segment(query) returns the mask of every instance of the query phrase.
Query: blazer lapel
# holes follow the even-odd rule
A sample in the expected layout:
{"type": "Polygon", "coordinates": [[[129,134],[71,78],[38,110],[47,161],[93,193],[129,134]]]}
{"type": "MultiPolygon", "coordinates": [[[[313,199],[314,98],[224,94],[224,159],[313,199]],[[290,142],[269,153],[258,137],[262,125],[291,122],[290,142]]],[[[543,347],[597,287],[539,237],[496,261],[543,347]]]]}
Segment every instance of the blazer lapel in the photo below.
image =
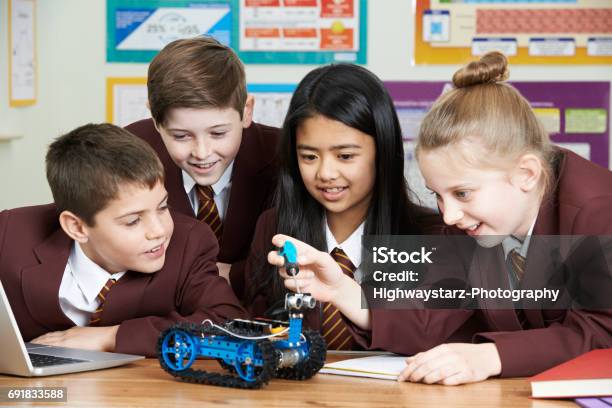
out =
{"type": "Polygon", "coordinates": [[[235,161],[232,178],[232,184],[229,201],[223,226],[222,243],[219,254],[218,260],[231,259],[236,257],[245,250],[244,245],[249,246],[251,242],[245,238],[252,234],[258,217],[262,210],[264,189],[258,177],[258,173],[270,163],[258,160],[257,147],[251,139],[257,136],[248,128],[243,134],[243,140],[235,161]],[[250,226],[253,230],[245,234],[245,226],[250,226]]]}
{"type": "Polygon", "coordinates": [[[562,179],[566,163],[566,155],[562,150],[559,154],[559,159],[555,164],[553,169],[555,180],[554,186],[548,194],[544,197],[540,207],[533,233],[535,235],[556,235],[561,234],[559,222],[559,202],[565,197],[560,197],[560,191],[559,184],[562,179]]]}
{"type": "Polygon", "coordinates": [[[73,241],[59,228],[49,238],[34,249],[35,255],[41,264],[25,268],[21,271],[22,283],[22,291],[26,305],[33,319],[51,331],[62,330],[72,327],[74,323],[62,312],[59,302],[59,289],[68,259],[73,241]]]}
{"type": "Polygon", "coordinates": [[[107,296],[101,319],[101,324],[105,326],[120,324],[121,322],[137,317],[147,288],[149,283],[155,274],[148,274],[129,271],[111,288],[107,296]]]}
{"type": "MultiPolygon", "coordinates": [[[[551,251],[549,237],[545,237],[532,235],[527,254],[525,266],[525,273],[519,285],[519,289],[526,290],[530,289],[532,290],[546,287],[546,276],[550,271],[550,257],[551,251]]],[[[523,312],[529,324],[530,328],[544,327],[541,308],[542,304],[540,300],[537,303],[530,299],[523,299],[523,312]]]]}
{"type": "MultiPolygon", "coordinates": [[[[470,272],[470,284],[474,287],[478,287],[490,290],[495,290],[498,288],[509,289],[507,277],[507,273],[502,246],[499,245],[493,248],[477,248],[475,254],[470,272]]],[[[481,299],[479,304],[488,323],[495,331],[507,331],[520,330],[521,326],[511,301],[506,301],[498,299],[486,300],[488,299],[481,299]]]]}
{"type": "Polygon", "coordinates": [[[239,239],[244,235],[244,230],[245,226],[255,226],[257,215],[261,209],[256,206],[256,201],[252,199],[257,195],[258,187],[257,181],[253,180],[253,176],[247,177],[241,174],[241,169],[237,166],[235,170],[235,176],[233,178],[229,201],[226,213],[227,215],[224,222],[222,238],[221,242],[224,244],[220,249],[219,258],[229,258],[234,257],[234,253],[238,253],[243,249],[239,247],[243,244],[244,239],[239,239]]]}
{"type": "Polygon", "coordinates": [[[182,177],[182,173],[179,167],[172,163],[165,166],[166,178],[165,186],[168,193],[168,201],[170,208],[174,210],[190,217],[195,218],[194,212],[186,192],[185,191],[182,177]]]}

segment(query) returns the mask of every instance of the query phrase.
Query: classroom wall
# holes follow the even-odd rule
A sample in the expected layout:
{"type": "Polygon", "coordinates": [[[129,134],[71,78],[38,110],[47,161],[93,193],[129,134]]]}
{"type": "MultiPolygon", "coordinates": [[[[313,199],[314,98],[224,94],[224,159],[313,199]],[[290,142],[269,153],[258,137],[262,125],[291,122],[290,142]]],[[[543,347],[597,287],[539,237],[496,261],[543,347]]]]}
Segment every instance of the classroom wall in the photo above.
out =
{"type": "MultiPolygon", "coordinates": [[[[38,101],[34,106],[22,108],[8,108],[8,33],[7,26],[8,0],[0,0],[0,134],[21,134],[23,138],[7,142],[0,142],[0,209],[45,203],[52,199],[45,178],[44,159],[46,147],[53,138],[85,123],[105,121],[105,77],[110,76],[146,76],[147,64],[109,64],[105,63],[106,2],[102,0],[37,0],[38,101]]],[[[413,10],[411,0],[370,0],[368,6],[368,67],[384,80],[448,80],[459,66],[411,66],[413,34],[412,21],[413,10]]],[[[612,66],[512,66],[511,80],[579,80],[612,81],[612,66]]],[[[313,66],[247,65],[247,76],[250,83],[286,82],[297,83],[313,66]]]]}

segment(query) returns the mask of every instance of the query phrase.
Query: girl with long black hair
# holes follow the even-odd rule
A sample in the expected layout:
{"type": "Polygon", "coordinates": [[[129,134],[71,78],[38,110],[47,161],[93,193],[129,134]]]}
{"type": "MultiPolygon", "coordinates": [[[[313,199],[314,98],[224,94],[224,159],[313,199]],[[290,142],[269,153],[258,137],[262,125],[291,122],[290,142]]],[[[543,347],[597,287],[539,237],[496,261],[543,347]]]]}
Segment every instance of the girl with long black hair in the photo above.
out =
{"type": "Polygon", "coordinates": [[[393,103],[383,84],[373,73],[358,65],[338,64],[320,67],[310,72],[299,84],[293,96],[283,125],[279,161],[280,165],[275,207],[261,215],[258,222],[250,255],[245,267],[247,290],[246,306],[254,316],[270,315],[274,308],[282,309],[286,289],[283,278],[277,273],[277,268],[268,263],[266,256],[272,247],[272,236],[283,234],[304,242],[320,251],[331,253],[345,274],[354,277],[352,289],[335,299],[317,299],[325,302],[321,308],[306,316],[306,326],[321,329],[330,349],[356,348],[345,318],[362,329],[368,329],[369,313],[360,311],[360,317],[351,312],[354,308],[343,305],[345,301],[359,302],[361,292],[358,284],[364,276],[361,270],[361,235],[423,234],[432,233],[441,223],[438,218],[410,201],[408,188],[404,175],[404,155],[401,130],[393,103]]]}

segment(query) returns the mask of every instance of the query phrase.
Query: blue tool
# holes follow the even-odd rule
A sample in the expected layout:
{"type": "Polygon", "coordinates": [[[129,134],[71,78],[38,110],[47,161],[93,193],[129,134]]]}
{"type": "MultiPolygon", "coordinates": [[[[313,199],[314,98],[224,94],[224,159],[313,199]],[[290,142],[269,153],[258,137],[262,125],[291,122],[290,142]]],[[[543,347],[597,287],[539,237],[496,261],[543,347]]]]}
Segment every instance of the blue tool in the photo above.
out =
{"type": "Polygon", "coordinates": [[[287,240],[284,245],[278,251],[279,255],[283,256],[285,260],[285,267],[287,274],[291,276],[295,276],[299,273],[299,269],[297,261],[297,250],[294,244],[287,240]]]}

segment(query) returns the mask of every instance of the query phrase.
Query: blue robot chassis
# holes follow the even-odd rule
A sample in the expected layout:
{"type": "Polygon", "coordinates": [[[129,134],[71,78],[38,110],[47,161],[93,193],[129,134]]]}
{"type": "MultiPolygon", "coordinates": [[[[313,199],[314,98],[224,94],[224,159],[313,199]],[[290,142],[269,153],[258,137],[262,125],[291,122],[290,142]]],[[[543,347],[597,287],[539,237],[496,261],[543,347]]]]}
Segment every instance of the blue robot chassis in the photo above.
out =
{"type": "MultiPolygon", "coordinates": [[[[161,367],[170,374],[182,380],[198,383],[239,388],[262,388],[272,377],[299,380],[309,379],[322,368],[326,357],[326,343],[318,331],[302,330],[303,311],[316,307],[316,301],[309,294],[293,293],[285,296],[285,308],[289,313],[289,322],[267,320],[251,320],[235,319],[218,326],[208,319],[201,324],[180,323],[166,330],[161,334],[158,344],[158,354],[161,367]],[[228,373],[224,374],[191,368],[198,357],[215,358],[228,373]]],[[[285,266],[289,275],[295,276],[298,272],[296,250],[292,243],[288,242],[278,251],[285,259],[285,266]]]]}

